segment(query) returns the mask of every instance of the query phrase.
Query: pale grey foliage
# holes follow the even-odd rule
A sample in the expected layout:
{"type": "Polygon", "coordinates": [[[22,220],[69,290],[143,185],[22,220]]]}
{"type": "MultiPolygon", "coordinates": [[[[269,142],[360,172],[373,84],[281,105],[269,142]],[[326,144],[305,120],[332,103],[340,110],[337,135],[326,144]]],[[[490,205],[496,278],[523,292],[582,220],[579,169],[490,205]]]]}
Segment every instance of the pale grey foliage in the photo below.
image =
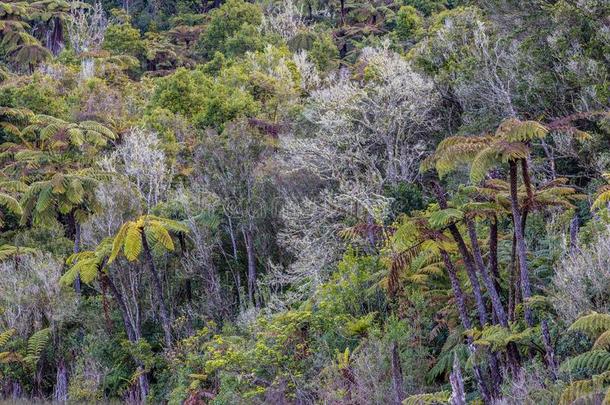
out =
{"type": "Polygon", "coordinates": [[[276,278],[277,283],[295,283],[307,291],[324,281],[326,273],[340,257],[344,246],[339,234],[348,219],[354,222],[378,222],[384,219],[391,201],[382,195],[384,187],[402,181],[411,182],[419,178],[418,165],[426,150],[429,135],[438,127],[434,112],[439,100],[432,83],[414,71],[406,60],[386,47],[363,49],[361,62],[367,65],[372,75],[368,81],[355,81],[341,71],[323,87],[312,92],[303,115],[309,130],[306,134],[288,134],[281,137],[283,153],[281,167],[287,177],[309,184],[310,188],[288,197],[282,212],[284,228],[279,235],[279,242],[298,258],[290,268],[276,278]]]}
{"type": "Polygon", "coordinates": [[[135,127],[125,134],[123,141],[106,161],[104,165],[107,169],[124,175],[135,185],[146,205],[146,209],[150,209],[160,202],[165,200],[173,175],[173,168],[167,160],[156,133],[135,127]]]}
{"type": "Polygon", "coordinates": [[[552,282],[552,302],[558,314],[569,324],[582,314],[592,310],[604,312],[610,307],[610,230],[605,230],[594,239],[588,246],[582,247],[572,255],[566,255],[556,266],[552,282]]]}
{"type": "Polygon", "coordinates": [[[302,10],[297,6],[293,0],[283,0],[278,3],[264,12],[263,29],[268,32],[280,35],[284,40],[288,40],[292,38],[301,30],[305,28],[305,24],[302,14],[302,10]]]}
{"type": "Polygon", "coordinates": [[[77,7],[72,7],[67,25],[70,43],[74,51],[79,55],[84,52],[91,52],[98,51],[102,45],[108,25],[108,20],[105,12],[100,2],[97,2],[89,8],[77,7]]]}
{"type": "Polygon", "coordinates": [[[0,309],[0,330],[14,328],[21,336],[28,336],[36,331],[46,327],[49,323],[53,324],[61,322],[76,312],[76,295],[69,289],[62,289],[59,282],[63,268],[63,263],[48,254],[20,255],[13,260],[6,260],[0,263],[0,309]]]}

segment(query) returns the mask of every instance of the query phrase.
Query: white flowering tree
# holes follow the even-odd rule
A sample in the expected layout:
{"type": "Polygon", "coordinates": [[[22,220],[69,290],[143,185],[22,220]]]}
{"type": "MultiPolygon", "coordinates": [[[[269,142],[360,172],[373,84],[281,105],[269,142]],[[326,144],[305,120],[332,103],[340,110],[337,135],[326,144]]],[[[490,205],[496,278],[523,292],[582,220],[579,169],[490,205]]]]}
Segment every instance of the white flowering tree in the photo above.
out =
{"type": "MultiPolygon", "coordinates": [[[[295,186],[287,195],[287,202],[282,212],[285,228],[280,235],[280,242],[296,255],[297,260],[288,271],[290,280],[313,287],[324,278],[324,271],[339,258],[342,244],[338,232],[349,223],[365,223],[371,226],[385,218],[390,200],[384,196],[384,187],[417,180],[419,163],[429,144],[429,138],[437,128],[435,113],[439,99],[432,82],[414,71],[406,60],[386,47],[364,49],[359,62],[364,68],[363,78],[355,80],[340,72],[326,86],[312,92],[303,114],[306,133],[291,134],[282,138],[284,152],[283,165],[286,176],[292,179],[295,186]],[[309,184],[305,190],[299,184],[309,184]]],[[[372,236],[371,245],[376,243],[372,236]]]]}

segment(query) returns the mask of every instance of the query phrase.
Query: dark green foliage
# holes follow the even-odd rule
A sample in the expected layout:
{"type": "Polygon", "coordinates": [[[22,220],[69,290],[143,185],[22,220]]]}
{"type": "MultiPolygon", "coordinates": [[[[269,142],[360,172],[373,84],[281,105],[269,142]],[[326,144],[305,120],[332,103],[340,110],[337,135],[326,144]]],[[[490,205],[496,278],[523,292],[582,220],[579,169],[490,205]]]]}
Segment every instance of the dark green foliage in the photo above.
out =
{"type": "Polygon", "coordinates": [[[258,5],[246,2],[242,0],[229,0],[219,8],[214,10],[210,14],[210,20],[203,32],[198,42],[197,47],[202,58],[210,59],[218,51],[228,56],[233,56],[242,54],[246,51],[251,51],[263,48],[263,41],[259,33],[258,29],[262,21],[262,11],[258,5]]]}

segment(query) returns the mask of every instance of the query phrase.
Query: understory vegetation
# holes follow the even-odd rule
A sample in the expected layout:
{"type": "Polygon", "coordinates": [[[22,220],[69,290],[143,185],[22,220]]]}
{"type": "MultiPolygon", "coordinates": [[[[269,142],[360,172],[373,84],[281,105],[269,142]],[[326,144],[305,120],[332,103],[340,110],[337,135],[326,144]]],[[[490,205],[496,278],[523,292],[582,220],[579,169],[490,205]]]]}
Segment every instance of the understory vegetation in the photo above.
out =
{"type": "Polygon", "coordinates": [[[0,401],[94,403],[251,404],[610,404],[610,3],[605,0],[112,0],[90,1],[0,1],[0,401]]]}

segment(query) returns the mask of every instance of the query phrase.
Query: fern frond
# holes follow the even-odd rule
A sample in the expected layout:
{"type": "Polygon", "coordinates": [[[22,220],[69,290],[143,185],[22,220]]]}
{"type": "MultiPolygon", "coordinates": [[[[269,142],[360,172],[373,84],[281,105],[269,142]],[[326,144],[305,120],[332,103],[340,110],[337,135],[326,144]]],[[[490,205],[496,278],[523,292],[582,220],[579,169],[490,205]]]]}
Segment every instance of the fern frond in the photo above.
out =
{"type": "Polygon", "coordinates": [[[1,333],[0,334],[0,347],[5,346],[8,341],[14,334],[17,331],[14,329],[9,329],[1,333]]]}
{"type": "Polygon", "coordinates": [[[146,235],[156,242],[162,245],[166,250],[170,251],[174,251],[174,244],[170,234],[166,228],[161,225],[153,222],[150,226],[146,227],[145,230],[146,235]]]}
{"type": "Polygon", "coordinates": [[[46,346],[50,337],[51,332],[50,328],[46,328],[40,330],[36,332],[28,339],[27,350],[27,354],[23,361],[31,367],[35,366],[39,359],[42,352],[46,346]]]}
{"type": "Polygon", "coordinates": [[[608,207],[610,203],[610,185],[604,185],[598,189],[597,194],[591,208],[593,211],[608,207]]]}
{"type": "Polygon", "coordinates": [[[592,350],[566,360],[560,365],[560,371],[568,373],[572,373],[585,372],[589,374],[600,374],[610,370],[610,352],[603,350],[592,350]]]}
{"type": "Polygon", "coordinates": [[[133,223],[127,230],[125,237],[124,248],[123,247],[125,258],[129,261],[135,261],[139,257],[143,247],[142,242],[142,229],[136,225],[138,223],[133,223]]]}
{"type": "Polygon", "coordinates": [[[549,130],[541,124],[535,121],[521,121],[515,118],[509,118],[501,123],[496,132],[496,135],[509,141],[510,142],[524,142],[536,139],[541,139],[547,136],[549,130]]]}
{"type": "Polygon", "coordinates": [[[483,149],[474,157],[472,161],[470,175],[470,179],[471,183],[476,184],[480,183],[485,177],[489,170],[500,161],[499,157],[500,151],[493,147],[493,143],[491,145],[483,149]]]}
{"type": "Polygon", "coordinates": [[[108,261],[109,264],[113,262],[117,257],[120,251],[123,246],[126,235],[128,230],[132,223],[133,222],[129,221],[121,226],[115,237],[113,241],[112,249],[108,261]]]}
{"type": "Polygon", "coordinates": [[[0,261],[4,261],[10,257],[22,255],[27,254],[34,254],[38,252],[35,248],[23,247],[18,247],[10,245],[0,245],[0,261]]]}
{"type": "Polygon", "coordinates": [[[568,330],[581,332],[587,335],[593,339],[597,338],[601,334],[609,330],[610,330],[610,314],[600,313],[593,311],[590,314],[583,316],[578,319],[570,326],[568,330]]]}
{"type": "Polygon", "coordinates": [[[591,379],[575,381],[569,384],[562,392],[560,399],[560,405],[566,405],[575,403],[580,399],[593,393],[600,393],[607,389],[607,386],[610,382],[610,372],[606,372],[599,375],[593,376],[591,379]]]}
{"type": "Polygon", "coordinates": [[[18,216],[20,216],[24,213],[20,204],[16,199],[9,195],[4,193],[0,193],[0,205],[6,208],[10,212],[18,216]]]}
{"type": "Polygon", "coordinates": [[[97,122],[93,121],[81,121],[78,125],[87,131],[90,131],[98,133],[102,135],[106,138],[113,140],[116,139],[115,134],[109,129],[103,125],[97,122]]]}
{"type": "Polygon", "coordinates": [[[609,350],[610,352],[610,330],[606,330],[608,331],[602,333],[596,340],[592,348],[594,350],[609,350]]]}
{"type": "Polygon", "coordinates": [[[402,403],[404,405],[429,405],[448,404],[452,392],[446,391],[439,391],[441,392],[412,395],[406,398],[402,403]]]}
{"type": "Polygon", "coordinates": [[[464,214],[461,210],[453,208],[448,208],[434,212],[430,215],[429,220],[430,225],[434,228],[439,229],[448,225],[455,222],[462,220],[464,216],[464,214]]]}

